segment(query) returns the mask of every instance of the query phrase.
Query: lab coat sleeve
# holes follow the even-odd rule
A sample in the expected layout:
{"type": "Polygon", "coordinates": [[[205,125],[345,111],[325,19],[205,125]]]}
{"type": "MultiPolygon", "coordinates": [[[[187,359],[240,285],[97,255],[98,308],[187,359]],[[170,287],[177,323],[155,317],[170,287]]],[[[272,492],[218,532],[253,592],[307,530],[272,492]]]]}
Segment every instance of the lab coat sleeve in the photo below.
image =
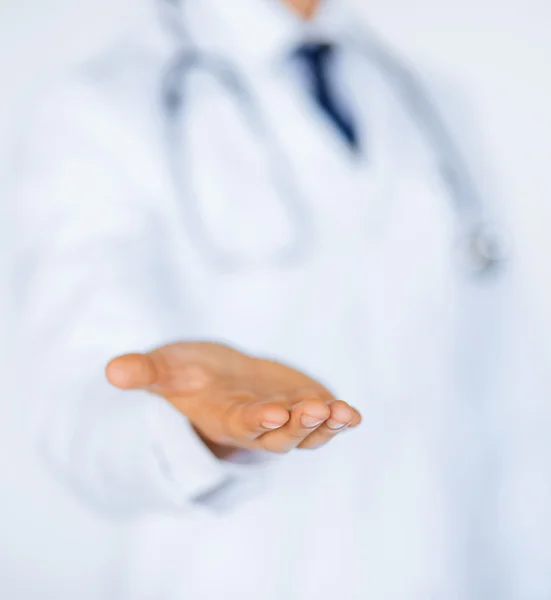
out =
{"type": "Polygon", "coordinates": [[[185,418],[161,398],[139,391],[124,392],[110,387],[103,372],[109,359],[120,353],[140,351],[184,337],[186,329],[186,302],[176,285],[170,247],[162,219],[158,218],[129,173],[119,163],[116,135],[109,136],[109,120],[88,92],[77,88],[49,94],[29,122],[30,133],[20,154],[15,189],[9,211],[16,238],[14,264],[16,374],[24,421],[41,455],[61,478],[68,480],[83,498],[108,508],[149,512],[179,509],[228,482],[226,464],[217,460],[200,441],[185,418]]]}

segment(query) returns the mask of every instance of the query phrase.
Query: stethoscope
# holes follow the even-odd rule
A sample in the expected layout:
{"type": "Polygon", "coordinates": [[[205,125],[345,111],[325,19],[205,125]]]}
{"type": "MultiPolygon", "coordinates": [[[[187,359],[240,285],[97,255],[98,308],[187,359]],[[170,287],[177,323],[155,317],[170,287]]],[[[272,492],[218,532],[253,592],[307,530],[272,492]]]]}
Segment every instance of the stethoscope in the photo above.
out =
{"type": "MultiPolygon", "coordinates": [[[[202,52],[191,41],[185,29],[179,0],[161,0],[162,16],[166,24],[184,45],[167,66],[162,87],[162,106],[165,118],[169,168],[182,203],[183,219],[188,235],[208,263],[220,271],[236,271],[269,265],[279,267],[295,264],[306,256],[312,243],[311,221],[306,204],[297,189],[291,167],[271,132],[259,106],[247,85],[236,70],[221,57],[214,57],[202,52]],[[200,202],[189,183],[192,174],[185,172],[186,156],[181,134],[185,111],[185,86],[190,74],[197,70],[209,73],[234,102],[245,118],[259,142],[270,167],[272,183],[293,230],[291,240],[282,247],[263,253],[243,254],[221,246],[210,232],[200,210],[200,202]]],[[[366,35],[350,39],[359,51],[378,68],[392,92],[398,97],[417,127],[435,160],[436,167],[449,197],[456,219],[457,239],[456,248],[460,268],[469,274],[484,277],[498,273],[508,258],[504,235],[485,213],[487,208],[464,157],[419,78],[404,63],[375,41],[374,36],[366,35]]]]}

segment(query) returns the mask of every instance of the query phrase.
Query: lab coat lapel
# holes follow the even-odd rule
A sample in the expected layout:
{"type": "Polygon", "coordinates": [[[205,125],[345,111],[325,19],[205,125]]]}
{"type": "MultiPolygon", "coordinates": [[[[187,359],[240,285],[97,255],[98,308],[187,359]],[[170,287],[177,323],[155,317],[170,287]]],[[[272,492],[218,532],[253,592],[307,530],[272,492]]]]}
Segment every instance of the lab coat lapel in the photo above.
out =
{"type": "Polygon", "coordinates": [[[202,72],[188,76],[189,99],[181,134],[184,141],[181,162],[186,196],[183,201],[192,203],[198,212],[210,244],[214,244],[230,256],[241,256],[261,260],[282,251],[292,243],[293,231],[285,203],[281,201],[280,192],[272,183],[279,177],[269,143],[263,132],[250,124],[255,121],[247,110],[247,101],[225,89],[210,74],[202,72]]]}

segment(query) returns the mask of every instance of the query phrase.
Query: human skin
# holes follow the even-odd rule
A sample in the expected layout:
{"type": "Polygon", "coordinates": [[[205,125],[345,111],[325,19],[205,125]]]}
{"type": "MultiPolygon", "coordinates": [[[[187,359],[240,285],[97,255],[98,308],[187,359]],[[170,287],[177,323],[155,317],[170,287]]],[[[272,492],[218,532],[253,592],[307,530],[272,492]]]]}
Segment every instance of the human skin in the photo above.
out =
{"type": "Polygon", "coordinates": [[[302,18],[307,20],[313,18],[318,9],[320,4],[320,0],[282,0],[285,5],[298,14],[302,18]]]}
{"type": "Polygon", "coordinates": [[[145,354],[130,354],[117,357],[108,364],[105,375],[112,385],[124,390],[143,389],[160,396],[170,403],[189,420],[211,451],[221,459],[238,450],[262,450],[275,453],[285,453],[295,449],[316,449],[326,444],[341,432],[359,425],[361,418],[359,412],[343,401],[338,399],[325,387],[307,375],[275,361],[249,356],[237,350],[216,343],[180,342],[164,346],[145,354]]]}

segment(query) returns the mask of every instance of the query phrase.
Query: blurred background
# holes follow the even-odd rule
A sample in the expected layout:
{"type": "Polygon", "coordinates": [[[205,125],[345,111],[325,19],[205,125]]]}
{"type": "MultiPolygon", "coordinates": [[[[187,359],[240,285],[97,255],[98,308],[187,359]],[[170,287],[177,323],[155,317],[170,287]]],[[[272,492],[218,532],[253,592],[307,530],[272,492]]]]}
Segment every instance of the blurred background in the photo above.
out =
{"type": "MultiPolygon", "coordinates": [[[[414,0],[357,0],[367,20],[412,61],[444,73],[466,91],[476,110],[485,144],[509,213],[527,291],[533,296],[543,330],[551,335],[551,122],[551,3],[547,0],[414,0]]],[[[55,598],[55,590],[72,590],[82,598],[100,598],[105,581],[99,579],[116,548],[112,529],[74,502],[65,491],[52,482],[33,461],[24,445],[18,442],[10,401],[9,371],[2,378],[0,434],[0,589],[16,590],[17,598],[55,598]]],[[[95,53],[130,29],[138,30],[151,13],[145,0],[0,0],[0,205],[8,189],[10,145],[22,102],[36,84],[95,53]]],[[[8,240],[9,231],[0,231],[0,259],[4,268],[9,261],[8,251],[1,245],[8,240]]],[[[0,322],[5,326],[10,318],[3,306],[4,292],[0,296],[0,322]]],[[[2,365],[8,364],[9,349],[2,345],[2,365]]]]}

